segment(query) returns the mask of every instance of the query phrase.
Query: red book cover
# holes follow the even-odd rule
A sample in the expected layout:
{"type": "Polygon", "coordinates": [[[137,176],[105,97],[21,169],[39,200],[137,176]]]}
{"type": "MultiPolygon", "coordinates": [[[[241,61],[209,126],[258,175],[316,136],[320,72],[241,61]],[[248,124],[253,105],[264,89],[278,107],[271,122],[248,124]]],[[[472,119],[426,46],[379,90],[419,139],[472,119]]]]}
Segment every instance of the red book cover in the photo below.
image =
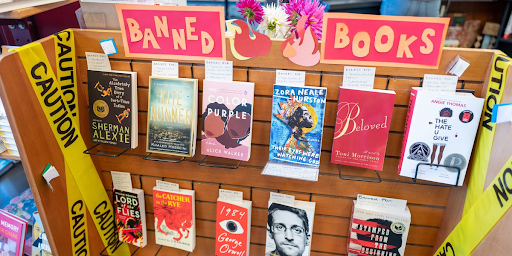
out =
{"type": "Polygon", "coordinates": [[[217,207],[216,230],[216,243],[215,256],[230,256],[234,255],[245,256],[249,256],[250,234],[251,207],[252,203],[251,201],[244,201],[240,205],[233,203],[217,200],[217,207]]]}
{"type": "Polygon", "coordinates": [[[344,88],[340,87],[340,89],[331,158],[331,163],[370,169],[382,170],[383,168],[386,147],[393,110],[395,97],[394,91],[380,90],[364,90],[344,88]]]}

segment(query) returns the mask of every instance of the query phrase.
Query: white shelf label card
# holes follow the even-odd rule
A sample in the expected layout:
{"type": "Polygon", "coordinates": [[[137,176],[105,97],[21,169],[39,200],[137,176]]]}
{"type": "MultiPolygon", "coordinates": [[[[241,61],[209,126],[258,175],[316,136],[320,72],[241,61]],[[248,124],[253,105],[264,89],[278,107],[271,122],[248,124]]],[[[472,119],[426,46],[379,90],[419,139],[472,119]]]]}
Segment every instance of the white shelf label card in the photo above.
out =
{"type": "Polygon", "coordinates": [[[342,87],[347,88],[362,89],[369,90],[373,89],[375,80],[375,75],[376,67],[363,67],[345,66],[344,69],[342,87]]]}
{"type": "Polygon", "coordinates": [[[407,200],[388,198],[358,194],[357,199],[357,207],[369,208],[375,208],[382,209],[388,211],[402,212],[406,210],[407,200]]]}
{"type": "Polygon", "coordinates": [[[223,200],[224,201],[229,201],[238,203],[242,203],[243,201],[243,192],[230,190],[223,189],[219,189],[219,199],[223,200]]]}
{"type": "Polygon", "coordinates": [[[132,183],[130,173],[126,172],[123,172],[111,171],[112,180],[114,189],[130,192],[132,192],[133,186],[132,188],[132,183]]]}
{"type": "Polygon", "coordinates": [[[278,85],[297,86],[305,86],[305,76],[306,72],[304,71],[283,70],[276,70],[276,83],[274,83],[278,85]]]}
{"type": "Polygon", "coordinates": [[[231,61],[208,60],[205,60],[205,78],[206,80],[217,81],[221,81],[232,82],[233,80],[233,62],[231,61]]]}
{"type": "Polygon", "coordinates": [[[99,71],[111,71],[111,68],[108,56],[105,54],[101,53],[97,53],[85,52],[87,63],[88,70],[99,71]]]}
{"type": "Polygon", "coordinates": [[[265,166],[261,174],[266,175],[281,177],[311,181],[318,181],[319,169],[311,167],[296,165],[292,164],[269,161],[265,166]]]}
{"type": "Polygon", "coordinates": [[[445,92],[454,93],[456,92],[457,82],[458,82],[458,78],[457,76],[447,75],[443,75],[425,74],[424,76],[423,83],[422,87],[426,90],[431,91],[445,92]]]}
{"type": "Polygon", "coordinates": [[[55,167],[49,164],[46,165],[45,169],[42,174],[43,177],[46,181],[48,185],[51,189],[53,192],[53,187],[51,186],[50,181],[60,176],[58,172],[55,167]]]}
{"type": "Polygon", "coordinates": [[[162,181],[163,180],[158,180],[157,179],[156,184],[157,189],[161,189],[163,190],[175,192],[179,192],[180,191],[179,184],[170,182],[162,181]]]}
{"type": "Polygon", "coordinates": [[[176,62],[155,61],[152,61],[152,76],[162,77],[175,78],[179,78],[179,64],[176,62]]]}
{"type": "Polygon", "coordinates": [[[291,195],[284,194],[272,192],[270,192],[270,196],[269,201],[273,202],[287,205],[294,206],[295,202],[295,197],[291,195]]]}

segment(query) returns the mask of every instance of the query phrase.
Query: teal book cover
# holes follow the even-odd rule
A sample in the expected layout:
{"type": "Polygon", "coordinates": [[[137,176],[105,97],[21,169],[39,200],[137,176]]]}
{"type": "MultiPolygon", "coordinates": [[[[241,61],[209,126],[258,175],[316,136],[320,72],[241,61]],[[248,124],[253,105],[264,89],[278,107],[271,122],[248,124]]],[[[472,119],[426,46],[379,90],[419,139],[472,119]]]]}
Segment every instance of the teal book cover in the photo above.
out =
{"type": "Polygon", "coordinates": [[[194,156],[196,140],[197,105],[198,83],[198,79],[174,78],[150,77],[148,108],[147,152],[189,157],[194,156]]]}

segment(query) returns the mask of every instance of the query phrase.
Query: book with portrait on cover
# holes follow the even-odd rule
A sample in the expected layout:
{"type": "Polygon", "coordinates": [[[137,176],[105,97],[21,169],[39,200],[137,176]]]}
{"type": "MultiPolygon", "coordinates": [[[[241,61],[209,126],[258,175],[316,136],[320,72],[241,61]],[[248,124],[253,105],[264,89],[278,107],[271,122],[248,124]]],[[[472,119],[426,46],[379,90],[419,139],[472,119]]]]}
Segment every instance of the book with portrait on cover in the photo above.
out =
{"type": "Polygon", "coordinates": [[[203,80],[203,86],[202,119],[203,119],[201,145],[201,154],[244,161],[248,161],[250,157],[251,147],[254,92],[254,83],[240,82],[224,82],[203,80]]]}
{"type": "Polygon", "coordinates": [[[198,79],[152,77],[151,75],[149,85],[148,114],[147,145],[147,152],[180,156],[187,157],[193,157],[195,153],[196,139],[197,107],[198,79]]]}
{"type": "Polygon", "coordinates": [[[395,96],[395,92],[386,90],[364,90],[340,87],[336,117],[331,159],[331,163],[377,170],[382,171],[384,163],[386,146],[393,112],[395,96]]]}
{"type": "Polygon", "coordinates": [[[296,86],[292,86],[274,85],[273,92],[272,115],[269,151],[269,160],[279,162],[303,165],[311,167],[318,167],[320,163],[320,158],[325,107],[327,88],[306,86],[302,87],[296,86]]]}

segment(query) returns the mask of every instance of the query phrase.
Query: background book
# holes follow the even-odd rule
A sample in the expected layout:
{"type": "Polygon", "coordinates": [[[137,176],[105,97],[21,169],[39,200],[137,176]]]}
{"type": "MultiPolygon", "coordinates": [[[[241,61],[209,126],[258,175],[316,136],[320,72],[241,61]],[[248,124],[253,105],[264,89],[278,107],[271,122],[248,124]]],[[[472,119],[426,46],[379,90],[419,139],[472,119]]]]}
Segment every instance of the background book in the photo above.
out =
{"type": "Polygon", "coordinates": [[[395,96],[395,92],[386,90],[363,90],[340,87],[331,158],[331,163],[378,170],[382,170],[384,162],[386,146],[393,112],[395,96]]]}
{"type": "Polygon", "coordinates": [[[318,167],[320,162],[320,158],[325,107],[326,103],[326,88],[303,86],[305,87],[274,85],[273,95],[271,128],[269,152],[269,160],[274,161],[305,165],[314,167],[318,167]]]}
{"type": "MultiPolygon", "coordinates": [[[[401,158],[399,164],[399,175],[409,177],[414,177],[417,165],[421,163],[446,165],[459,167],[461,170],[458,185],[462,185],[464,180],[480,119],[484,99],[478,98],[469,93],[451,93],[432,92],[416,87],[412,89],[402,148],[401,158]]],[[[456,183],[458,171],[456,168],[420,165],[418,169],[418,179],[433,181],[452,185],[456,183]]]]}
{"type": "Polygon", "coordinates": [[[156,244],[172,247],[191,252],[195,249],[196,242],[195,203],[195,193],[193,190],[179,189],[179,192],[169,191],[154,187],[153,190],[153,195],[155,222],[155,226],[156,244]]]}
{"type": "Polygon", "coordinates": [[[88,70],[88,92],[92,142],[106,144],[127,149],[138,147],[138,119],[137,96],[137,73],[126,71],[98,71],[88,70]]]}
{"type": "Polygon", "coordinates": [[[240,203],[225,201],[218,198],[217,203],[216,231],[215,254],[217,256],[225,256],[238,255],[249,256],[250,252],[251,219],[252,202],[250,201],[244,200],[240,203]]]}
{"type": "Polygon", "coordinates": [[[5,253],[9,255],[23,256],[24,249],[25,237],[27,229],[27,222],[19,217],[6,212],[7,211],[0,210],[0,253],[5,253]]]}
{"type": "Polygon", "coordinates": [[[203,122],[201,144],[201,154],[238,160],[248,161],[250,157],[252,134],[252,129],[254,93],[254,83],[238,82],[222,82],[203,80],[203,105],[202,116],[203,122]]]}
{"type": "Polygon", "coordinates": [[[196,138],[198,79],[172,78],[150,77],[148,108],[147,150],[148,152],[181,156],[187,157],[191,157],[195,155],[196,138]]]}
{"type": "Polygon", "coordinates": [[[143,247],[147,245],[147,236],[146,219],[145,208],[144,191],[140,189],[132,189],[132,192],[124,191],[115,189],[113,190],[114,196],[114,204],[116,215],[117,230],[119,235],[119,240],[139,247],[143,247]]]}
{"type": "Polygon", "coordinates": [[[353,200],[353,210],[349,228],[348,251],[348,256],[362,256],[385,255],[404,256],[405,248],[411,220],[411,216],[406,200],[369,196],[359,194],[357,200],[353,200]]]}
{"type": "Polygon", "coordinates": [[[52,254],[50,246],[42,223],[41,218],[38,212],[34,212],[33,216],[34,218],[34,223],[32,229],[32,256],[51,256],[52,254]]]}
{"type": "Polygon", "coordinates": [[[313,225],[315,209],[315,202],[310,202],[295,200],[293,206],[269,201],[267,230],[265,256],[293,255],[310,256],[311,244],[313,232],[313,225]],[[291,234],[293,238],[289,238],[291,234]]]}

